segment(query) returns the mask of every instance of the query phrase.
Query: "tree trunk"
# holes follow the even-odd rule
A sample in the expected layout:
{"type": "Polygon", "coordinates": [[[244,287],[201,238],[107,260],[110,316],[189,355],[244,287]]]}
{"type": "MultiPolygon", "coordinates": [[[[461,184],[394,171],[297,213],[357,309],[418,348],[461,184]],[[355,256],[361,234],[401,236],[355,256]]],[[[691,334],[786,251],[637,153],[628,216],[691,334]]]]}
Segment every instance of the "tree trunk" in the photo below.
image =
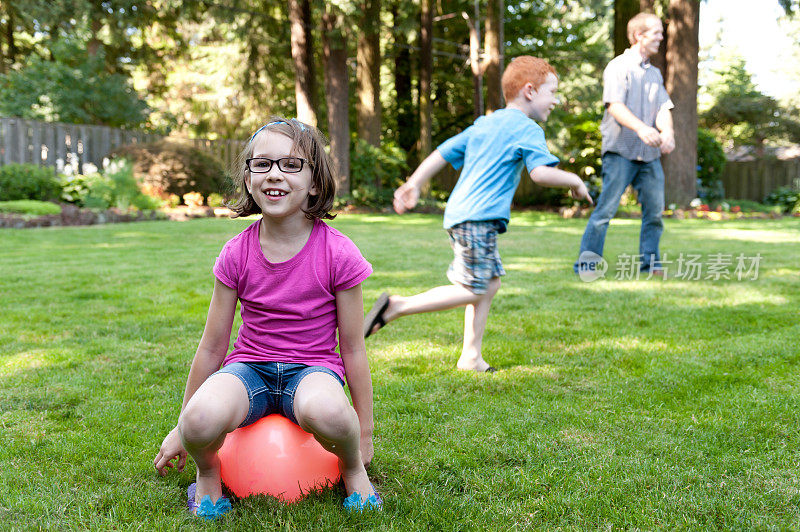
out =
{"type": "Polygon", "coordinates": [[[627,23],[633,16],[639,13],[640,5],[639,0],[614,0],[614,21],[613,32],[614,54],[616,56],[621,54],[631,45],[627,35],[627,23]]]}
{"type": "Polygon", "coordinates": [[[98,36],[98,34],[102,28],[103,25],[101,20],[97,18],[92,19],[90,24],[91,30],[91,37],[87,44],[87,52],[90,57],[95,57],[99,52],[102,43],[98,36]]]}
{"type": "Polygon", "coordinates": [[[397,101],[397,141],[399,146],[408,153],[414,146],[417,136],[417,121],[414,111],[414,104],[412,96],[412,60],[408,40],[402,29],[401,15],[399,9],[400,1],[393,3],[392,11],[394,26],[394,82],[397,101]]]}
{"type": "Polygon", "coordinates": [[[486,62],[485,76],[484,80],[487,88],[486,99],[486,111],[491,112],[503,107],[502,87],[501,83],[503,67],[504,44],[503,27],[503,15],[505,11],[505,0],[489,0],[487,6],[485,42],[486,62]]]}
{"type": "Polygon", "coordinates": [[[343,17],[335,12],[333,6],[327,5],[322,19],[323,25],[323,54],[325,81],[325,89],[328,123],[328,130],[330,141],[330,153],[336,170],[337,180],[337,190],[340,195],[348,194],[350,190],[350,169],[349,165],[350,157],[349,92],[346,37],[344,33],[343,17]]]}
{"type": "Polygon", "coordinates": [[[666,88],[676,107],[672,110],[676,141],[676,148],[673,153],[663,158],[666,180],[666,202],[684,206],[696,197],[697,135],[698,126],[697,107],[698,59],[699,47],[699,2],[695,0],[670,0],[669,9],[669,45],[667,51],[667,65],[666,88]]]}
{"type": "Polygon", "coordinates": [[[433,5],[433,0],[421,0],[421,15],[419,81],[419,101],[420,123],[419,154],[419,159],[422,160],[432,152],[432,119],[431,84],[433,64],[432,53],[432,43],[433,21],[432,13],[433,5]]]}
{"type": "Polygon", "coordinates": [[[483,67],[480,56],[480,21],[477,1],[474,6],[474,13],[471,18],[466,12],[463,15],[468,25],[469,31],[470,53],[470,64],[473,82],[473,113],[475,120],[484,114],[483,97],[483,67]]]}
{"type": "Polygon", "coordinates": [[[295,86],[297,117],[300,121],[316,126],[317,122],[316,107],[316,85],[313,50],[312,19],[310,0],[289,0],[289,16],[291,32],[291,50],[295,71],[295,86]]]}
{"type": "Polygon", "coordinates": [[[358,99],[357,101],[358,131],[359,137],[376,147],[380,144],[381,126],[380,77],[380,0],[363,0],[362,5],[363,14],[360,26],[361,32],[358,39],[357,62],[358,99]]]}

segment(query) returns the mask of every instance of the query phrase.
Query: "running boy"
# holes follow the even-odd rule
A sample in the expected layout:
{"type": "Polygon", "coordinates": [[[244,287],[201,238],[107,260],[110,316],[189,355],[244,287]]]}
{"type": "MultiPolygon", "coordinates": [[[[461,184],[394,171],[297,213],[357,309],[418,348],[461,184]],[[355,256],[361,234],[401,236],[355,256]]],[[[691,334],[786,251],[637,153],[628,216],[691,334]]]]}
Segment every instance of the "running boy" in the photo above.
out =
{"type": "Polygon", "coordinates": [[[400,215],[418,203],[421,188],[449,162],[455,169],[464,168],[448,201],[444,216],[444,227],[449,234],[455,257],[446,274],[452,284],[437,287],[420,294],[406,297],[382,293],[366,317],[364,323],[364,337],[374,333],[387,323],[402,316],[466,306],[462,354],[457,363],[457,369],[484,372],[496,371],[482,358],[481,345],[492,299],[500,287],[500,276],[505,275],[497,248],[497,235],[506,231],[510,215],[510,207],[524,165],[535,183],[551,187],[569,187],[573,197],[592,202],[585,184],[577,175],[555,168],[559,160],[548,151],[542,128],[532,120],[544,122],[556,104],[558,80],[554,68],[545,60],[529,56],[519,56],[508,65],[502,79],[502,88],[507,104],[505,108],[477,119],[473,125],[443,143],[426,158],[408,180],[394,193],[394,208],[400,215]]]}

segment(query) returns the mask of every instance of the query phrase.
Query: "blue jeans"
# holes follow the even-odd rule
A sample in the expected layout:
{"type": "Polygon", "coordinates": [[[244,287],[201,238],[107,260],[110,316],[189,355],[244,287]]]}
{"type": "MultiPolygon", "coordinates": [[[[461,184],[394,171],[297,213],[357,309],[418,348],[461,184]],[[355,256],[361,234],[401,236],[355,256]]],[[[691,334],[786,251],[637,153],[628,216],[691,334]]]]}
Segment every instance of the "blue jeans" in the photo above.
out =
{"type": "MultiPolygon", "coordinates": [[[[621,197],[628,185],[632,185],[637,194],[642,207],[642,219],[639,248],[642,271],[648,271],[653,264],[655,270],[660,268],[659,240],[663,231],[662,213],[664,209],[664,173],[659,159],[649,162],[632,161],[612,152],[606,152],[602,158],[603,188],[595,208],[590,217],[581,241],[580,252],[590,251],[602,257],[607,227],[617,211],[621,197]]],[[[579,265],[577,260],[573,269],[577,274],[579,265]]]]}
{"type": "Polygon", "coordinates": [[[250,404],[248,414],[239,427],[246,426],[272,413],[278,413],[297,424],[293,409],[295,393],[301,380],[308,375],[315,372],[321,372],[329,374],[343,385],[342,379],[331,369],[320,366],[309,366],[297,363],[269,362],[235,362],[221,368],[217,373],[229,373],[239,378],[247,390],[250,404]]]}

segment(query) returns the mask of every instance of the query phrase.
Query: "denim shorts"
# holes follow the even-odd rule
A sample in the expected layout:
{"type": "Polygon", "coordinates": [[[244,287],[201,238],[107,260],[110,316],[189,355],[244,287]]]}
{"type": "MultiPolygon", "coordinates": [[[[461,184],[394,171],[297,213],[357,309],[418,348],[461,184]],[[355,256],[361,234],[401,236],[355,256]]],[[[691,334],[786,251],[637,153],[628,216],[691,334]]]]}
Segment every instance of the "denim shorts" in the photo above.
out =
{"type": "Polygon", "coordinates": [[[238,426],[243,427],[253,423],[261,418],[274,413],[280,414],[297,424],[293,409],[295,393],[299,384],[303,378],[312,373],[319,372],[330,374],[343,386],[344,382],[335,372],[328,368],[320,366],[308,366],[303,364],[276,362],[235,362],[221,368],[217,373],[228,373],[236,376],[241,380],[247,390],[249,401],[249,410],[245,420],[238,426]]]}
{"type": "Polygon", "coordinates": [[[469,221],[457,224],[447,230],[450,238],[451,246],[454,252],[454,259],[447,271],[447,277],[451,282],[463,285],[476,294],[483,294],[487,292],[489,281],[493,278],[505,275],[497,245],[497,235],[504,226],[502,222],[497,220],[488,221],[469,221]]]}

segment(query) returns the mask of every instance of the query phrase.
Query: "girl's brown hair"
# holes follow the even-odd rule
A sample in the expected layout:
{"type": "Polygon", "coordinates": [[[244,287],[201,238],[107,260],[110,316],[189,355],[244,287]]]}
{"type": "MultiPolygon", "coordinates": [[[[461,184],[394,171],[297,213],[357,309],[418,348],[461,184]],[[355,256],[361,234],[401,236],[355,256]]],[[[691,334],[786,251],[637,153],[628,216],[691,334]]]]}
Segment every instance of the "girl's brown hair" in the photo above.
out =
{"type": "Polygon", "coordinates": [[[292,153],[306,158],[312,170],[312,185],[316,188],[317,194],[308,196],[308,209],[304,211],[307,218],[312,220],[317,218],[332,219],[336,216],[330,214],[336,194],[336,181],[333,171],[333,163],[324,148],[327,143],[321,132],[315,128],[297,120],[273,116],[266,125],[261,127],[250,139],[235,161],[231,172],[233,185],[233,193],[231,199],[225,204],[235,213],[234,218],[261,213],[261,210],[248,190],[245,182],[250,174],[245,160],[252,157],[255,137],[264,130],[282,134],[293,140],[292,153]]]}

